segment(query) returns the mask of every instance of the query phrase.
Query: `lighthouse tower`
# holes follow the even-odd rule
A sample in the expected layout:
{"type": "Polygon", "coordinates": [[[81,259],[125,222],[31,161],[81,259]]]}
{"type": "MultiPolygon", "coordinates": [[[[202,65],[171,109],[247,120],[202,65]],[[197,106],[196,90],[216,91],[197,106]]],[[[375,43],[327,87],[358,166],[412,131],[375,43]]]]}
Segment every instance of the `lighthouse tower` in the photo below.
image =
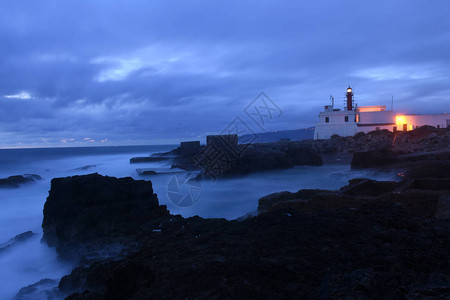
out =
{"type": "Polygon", "coordinates": [[[346,110],[351,111],[352,111],[354,107],[353,94],[352,88],[350,86],[347,88],[346,99],[346,110]]]}

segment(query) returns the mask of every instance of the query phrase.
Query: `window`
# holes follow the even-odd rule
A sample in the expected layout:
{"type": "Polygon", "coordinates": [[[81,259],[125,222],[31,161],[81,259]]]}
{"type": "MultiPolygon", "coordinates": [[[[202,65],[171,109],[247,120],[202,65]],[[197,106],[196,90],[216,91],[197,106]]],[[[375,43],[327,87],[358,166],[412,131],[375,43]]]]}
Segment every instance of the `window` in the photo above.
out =
{"type": "Polygon", "coordinates": [[[348,116],[345,116],[345,122],[348,122],[349,119],[348,116]]]}
{"type": "Polygon", "coordinates": [[[328,123],[329,123],[329,117],[325,117],[325,122],[328,123]]]}
{"type": "Polygon", "coordinates": [[[407,131],[407,124],[403,124],[403,131],[407,131]]]}

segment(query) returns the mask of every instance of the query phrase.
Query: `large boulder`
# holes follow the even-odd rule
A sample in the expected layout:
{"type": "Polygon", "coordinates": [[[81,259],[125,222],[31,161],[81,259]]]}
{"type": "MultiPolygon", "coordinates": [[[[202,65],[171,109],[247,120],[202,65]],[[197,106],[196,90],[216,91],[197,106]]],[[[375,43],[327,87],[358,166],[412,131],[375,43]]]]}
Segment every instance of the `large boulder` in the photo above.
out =
{"type": "Polygon", "coordinates": [[[58,252],[63,252],[63,249],[78,244],[97,241],[106,237],[120,238],[136,234],[143,227],[157,226],[161,219],[169,214],[165,206],[160,206],[156,195],[153,191],[151,182],[142,180],[136,181],[129,177],[125,178],[118,178],[103,176],[96,173],[91,175],[56,178],[51,181],[51,188],[46,202],[44,206],[43,233],[43,239],[49,246],[57,247],[58,252]]]}

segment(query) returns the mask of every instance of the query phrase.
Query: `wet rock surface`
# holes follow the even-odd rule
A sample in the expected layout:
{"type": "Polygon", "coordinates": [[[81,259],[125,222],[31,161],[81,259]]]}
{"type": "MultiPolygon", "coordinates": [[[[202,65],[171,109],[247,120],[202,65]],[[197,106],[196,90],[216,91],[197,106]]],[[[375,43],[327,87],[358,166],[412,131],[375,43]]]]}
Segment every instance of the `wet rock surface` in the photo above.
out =
{"type": "Polygon", "coordinates": [[[260,215],[240,221],[229,221],[222,219],[185,218],[168,214],[164,206],[161,210],[151,189],[151,183],[106,177],[94,174],[54,180],[44,212],[45,224],[50,233],[46,240],[52,245],[57,245],[60,253],[67,253],[66,248],[87,243],[107,252],[111,241],[135,243],[116,257],[96,257],[81,264],[59,282],[59,291],[72,299],[148,299],[297,298],[339,299],[396,298],[448,298],[450,294],[450,224],[449,219],[434,217],[441,206],[440,197],[449,194],[448,190],[435,189],[429,177],[427,185],[413,177],[401,182],[379,182],[367,179],[353,180],[339,191],[303,190],[296,193],[283,192],[260,199],[260,215]],[[102,227],[103,220],[111,220],[113,214],[118,226],[113,229],[102,227]],[[114,204],[131,201],[147,203],[131,205],[128,210],[114,204]],[[91,209],[100,211],[93,218],[86,217],[91,209]],[[131,214],[137,220],[141,214],[146,218],[129,224],[131,214]]]}

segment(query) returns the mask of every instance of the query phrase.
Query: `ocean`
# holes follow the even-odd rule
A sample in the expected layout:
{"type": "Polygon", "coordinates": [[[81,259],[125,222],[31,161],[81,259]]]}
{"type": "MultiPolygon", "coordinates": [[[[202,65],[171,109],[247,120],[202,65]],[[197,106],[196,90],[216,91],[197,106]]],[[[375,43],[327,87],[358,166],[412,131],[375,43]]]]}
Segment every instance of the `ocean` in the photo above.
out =
{"type": "Polygon", "coordinates": [[[147,156],[157,152],[164,152],[178,147],[174,145],[156,145],[151,146],[135,146],[29,149],[0,149],[0,179],[13,175],[36,174],[43,178],[35,183],[27,183],[18,188],[0,189],[0,249],[14,236],[30,230],[36,234],[29,239],[0,251],[0,299],[12,299],[21,288],[37,282],[45,278],[57,280],[70,272],[73,266],[68,263],[59,261],[55,250],[41,243],[42,233],[41,225],[43,216],[43,207],[50,188],[50,182],[52,178],[95,173],[117,177],[131,177],[142,180],[150,180],[161,204],[166,205],[172,214],[179,214],[185,217],[197,215],[207,218],[219,218],[234,219],[256,211],[259,198],[274,192],[287,191],[294,192],[303,188],[337,189],[346,184],[350,178],[364,177],[382,180],[396,180],[396,174],[365,170],[351,170],[349,165],[337,164],[317,167],[309,166],[300,166],[291,169],[257,173],[235,178],[194,182],[188,180],[192,174],[184,172],[140,176],[135,169],[146,168],[161,170],[168,170],[172,166],[166,162],[130,164],[129,159],[136,156],[147,156]]]}

